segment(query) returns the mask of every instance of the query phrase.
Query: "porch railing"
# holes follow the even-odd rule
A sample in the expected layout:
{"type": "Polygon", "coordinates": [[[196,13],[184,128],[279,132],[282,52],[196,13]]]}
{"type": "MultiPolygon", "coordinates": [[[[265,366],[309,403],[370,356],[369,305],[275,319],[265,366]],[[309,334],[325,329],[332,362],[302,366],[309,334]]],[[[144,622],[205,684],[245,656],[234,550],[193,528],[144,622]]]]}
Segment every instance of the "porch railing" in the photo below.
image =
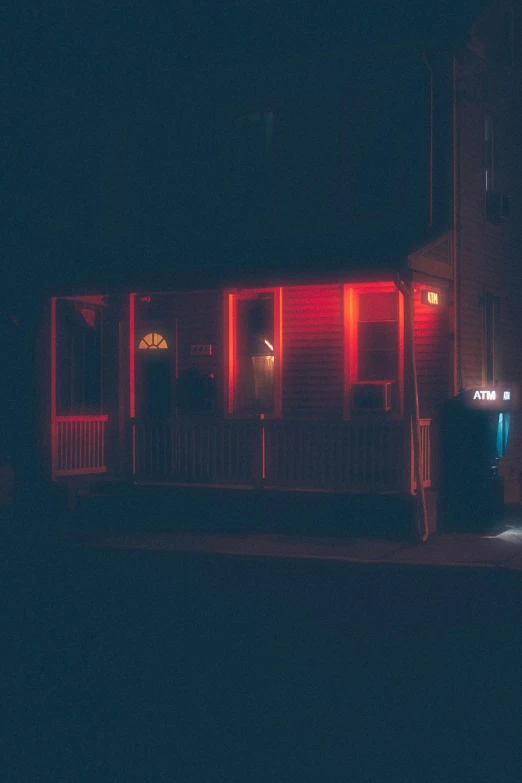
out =
{"type": "MultiPolygon", "coordinates": [[[[235,419],[223,420],[190,418],[166,422],[136,421],[133,426],[134,468],[136,480],[181,483],[221,484],[250,486],[261,484],[278,487],[366,492],[399,491],[403,486],[406,463],[404,432],[404,421],[364,419],[338,422],[313,420],[267,420],[235,419]]],[[[424,447],[429,455],[429,420],[424,420],[424,447]]],[[[429,482],[429,457],[423,464],[429,482]]]]}
{"type": "Polygon", "coordinates": [[[192,420],[178,419],[166,423],[146,422],[135,422],[133,435],[134,455],[133,465],[136,476],[145,480],[213,484],[252,485],[258,481],[260,466],[260,435],[259,422],[252,420],[192,420]]]}
{"type": "Polygon", "coordinates": [[[269,421],[266,430],[266,484],[283,487],[308,487],[320,489],[341,489],[355,491],[385,491],[396,490],[400,487],[403,445],[402,438],[402,424],[398,421],[381,422],[375,421],[330,422],[310,421],[274,421],[269,421]]]}
{"type": "Polygon", "coordinates": [[[106,471],[105,451],[106,433],[108,418],[107,414],[97,416],[59,416],[55,418],[53,437],[53,475],[76,475],[86,473],[100,473],[106,471]]]}

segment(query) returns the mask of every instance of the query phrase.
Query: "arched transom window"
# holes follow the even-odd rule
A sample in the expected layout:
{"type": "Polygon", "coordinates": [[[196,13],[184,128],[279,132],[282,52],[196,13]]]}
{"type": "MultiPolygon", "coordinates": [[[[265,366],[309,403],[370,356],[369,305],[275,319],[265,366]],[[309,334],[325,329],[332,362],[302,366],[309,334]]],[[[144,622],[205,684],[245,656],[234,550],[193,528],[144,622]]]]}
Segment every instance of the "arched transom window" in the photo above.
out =
{"type": "Polygon", "coordinates": [[[167,349],[168,347],[167,343],[165,339],[161,334],[152,332],[144,336],[141,340],[138,346],[139,350],[160,349],[167,349]]]}

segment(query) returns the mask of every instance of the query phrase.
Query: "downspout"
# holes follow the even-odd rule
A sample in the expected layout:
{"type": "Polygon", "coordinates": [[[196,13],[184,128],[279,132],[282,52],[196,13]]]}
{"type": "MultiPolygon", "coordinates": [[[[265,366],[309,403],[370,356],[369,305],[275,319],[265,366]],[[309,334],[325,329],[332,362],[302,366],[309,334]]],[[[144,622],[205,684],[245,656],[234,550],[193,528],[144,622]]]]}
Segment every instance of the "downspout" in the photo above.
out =
{"type": "Polygon", "coordinates": [[[430,141],[429,164],[429,228],[432,228],[433,224],[433,121],[434,117],[433,104],[433,70],[429,64],[425,52],[423,55],[423,61],[430,73],[430,141]]]}
{"type": "Polygon", "coordinates": [[[462,385],[460,362],[460,342],[458,308],[460,292],[458,262],[458,162],[457,139],[457,89],[456,66],[456,57],[454,54],[453,59],[452,90],[453,90],[452,101],[453,125],[452,131],[453,135],[453,230],[452,253],[453,281],[453,384],[453,394],[457,395],[462,385]]]}
{"type": "Polygon", "coordinates": [[[413,383],[413,390],[414,404],[412,414],[413,443],[414,447],[413,452],[414,473],[421,504],[421,524],[417,528],[417,534],[419,541],[426,542],[429,536],[429,531],[426,499],[421,469],[420,428],[420,418],[418,388],[418,381],[414,333],[414,310],[413,281],[408,286],[400,278],[398,273],[394,284],[403,295],[405,303],[405,314],[408,321],[408,331],[411,336],[411,344],[407,355],[411,357],[411,367],[413,383]]]}

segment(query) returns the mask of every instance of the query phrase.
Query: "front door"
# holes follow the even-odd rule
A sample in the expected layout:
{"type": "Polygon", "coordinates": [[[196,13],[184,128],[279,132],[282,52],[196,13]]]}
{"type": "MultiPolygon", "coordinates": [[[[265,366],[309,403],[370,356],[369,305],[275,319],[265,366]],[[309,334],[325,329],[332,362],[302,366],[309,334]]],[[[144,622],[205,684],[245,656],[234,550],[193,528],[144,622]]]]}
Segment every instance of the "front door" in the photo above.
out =
{"type": "Polygon", "coordinates": [[[137,390],[137,396],[136,400],[138,417],[142,419],[168,419],[172,412],[172,378],[173,372],[171,350],[164,329],[160,331],[151,331],[141,337],[138,343],[136,374],[137,390]]]}

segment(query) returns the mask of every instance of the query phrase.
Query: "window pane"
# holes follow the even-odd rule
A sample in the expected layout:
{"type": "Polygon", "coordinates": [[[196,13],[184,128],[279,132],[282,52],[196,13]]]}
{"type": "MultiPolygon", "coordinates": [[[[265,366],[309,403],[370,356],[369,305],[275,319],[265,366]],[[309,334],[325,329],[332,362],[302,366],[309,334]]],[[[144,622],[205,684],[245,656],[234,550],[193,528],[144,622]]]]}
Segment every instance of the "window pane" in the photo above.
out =
{"type": "Polygon", "coordinates": [[[274,412],[274,325],[273,294],[263,295],[250,299],[238,299],[237,304],[237,332],[236,336],[237,356],[236,412],[265,413],[274,412]]]}
{"type": "Polygon", "coordinates": [[[397,380],[398,356],[397,351],[360,351],[358,363],[358,377],[359,381],[372,381],[397,380]]]}
{"type": "Polygon", "coordinates": [[[397,320],[397,292],[377,292],[375,293],[365,293],[359,294],[359,321],[376,321],[397,320]]]}
{"type": "Polygon", "coordinates": [[[269,356],[253,356],[252,359],[254,379],[254,394],[256,402],[258,401],[262,410],[267,412],[272,410],[273,406],[274,382],[274,355],[269,356]]]}
{"type": "Polygon", "coordinates": [[[363,351],[384,350],[388,351],[397,349],[397,342],[398,338],[397,329],[397,324],[394,320],[390,322],[368,322],[359,324],[359,350],[363,351]]]}

